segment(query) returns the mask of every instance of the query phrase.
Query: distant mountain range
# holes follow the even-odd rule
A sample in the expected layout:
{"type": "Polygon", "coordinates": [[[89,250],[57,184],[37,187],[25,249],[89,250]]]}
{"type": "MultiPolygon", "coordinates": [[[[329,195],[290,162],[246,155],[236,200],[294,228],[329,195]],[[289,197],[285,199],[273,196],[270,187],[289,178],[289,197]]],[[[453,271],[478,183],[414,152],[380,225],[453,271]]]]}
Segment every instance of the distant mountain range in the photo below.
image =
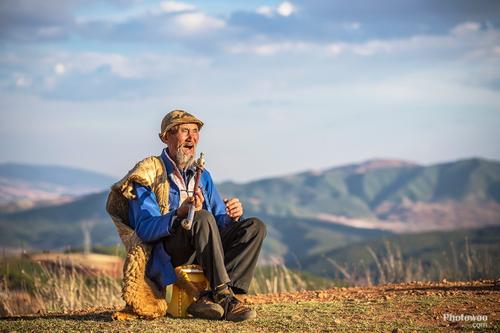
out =
{"type": "Polygon", "coordinates": [[[29,249],[43,250],[64,249],[83,246],[83,231],[87,224],[91,228],[91,233],[94,244],[112,245],[120,242],[114,226],[105,210],[105,206],[107,195],[106,191],[95,194],[89,194],[69,203],[32,209],[0,215],[0,242],[1,246],[29,249]]]}
{"type": "MultiPolygon", "coordinates": [[[[464,228],[477,228],[500,224],[500,162],[474,158],[428,166],[422,166],[402,161],[386,160],[374,160],[363,163],[333,168],[319,172],[306,172],[294,175],[272,178],[241,184],[226,182],[217,186],[223,196],[238,196],[244,204],[246,216],[256,215],[262,218],[268,226],[268,236],[264,244],[263,258],[283,260],[292,265],[302,265],[307,258],[313,266],[314,258],[368,240],[376,241],[382,237],[393,237],[395,233],[464,228]]],[[[98,245],[110,245],[119,242],[114,226],[104,209],[107,191],[84,196],[68,203],[0,215],[0,244],[4,247],[20,247],[39,249],[59,249],[67,247],[81,247],[83,242],[83,230],[90,225],[93,244],[98,245]]],[[[107,188],[114,180],[109,177],[96,182],[94,186],[104,183],[107,188]]],[[[68,188],[73,184],[65,183],[68,188]]]]}
{"type": "Polygon", "coordinates": [[[247,184],[224,183],[219,186],[219,190],[229,196],[239,196],[246,204],[247,210],[257,214],[263,213],[274,216],[290,216],[315,219],[353,226],[388,230],[396,232],[415,232],[427,230],[443,230],[461,227],[476,227],[500,224],[500,162],[474,158],[427,166],[422,166],[400,161],[388,160],[374,160],[363,163],[334,168],[318,172],[306,172],[285,177],[265,179],[247,184]]]}
{"type": "Polygon", "coordinates": [[[10,212],[43,206],[65,203],[72,201],[77,197],[85,194],[99,192],[105,190],[116,178],[95,172],[60,166],[52,166],[30,165],[15,163],[4,163],[0,165],[0,212],[10,212]]]}

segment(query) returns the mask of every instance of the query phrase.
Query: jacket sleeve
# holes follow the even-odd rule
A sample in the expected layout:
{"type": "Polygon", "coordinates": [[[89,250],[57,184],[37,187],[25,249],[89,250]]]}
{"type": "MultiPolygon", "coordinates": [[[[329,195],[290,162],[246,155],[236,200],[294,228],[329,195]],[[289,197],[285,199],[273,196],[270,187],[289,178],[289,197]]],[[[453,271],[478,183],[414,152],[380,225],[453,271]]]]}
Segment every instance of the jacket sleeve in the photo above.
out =
{"type": "Polygon", "coordinates": [[[129,216],[131,225],[141,240],[145,242],[154,242],[169,235],[173,229],[179,225],[178,219],[173,220],[175,210],[173,210],[164,215],[162,215],[154,193],[150,188],[134,183],[134,187],[137,199],[129,200],[129,216]]]}
{"type": "Polygon", "coordinates": [[[210,209],[216,220],[218,226],[220,230],[222,230],[234,221],[226,214],[226,207],[218,191],[215,186],[209,173],[206,171],[205,179],[206,183],[206,188],[207,194],[209,201],[209,205],[210,209]]]}

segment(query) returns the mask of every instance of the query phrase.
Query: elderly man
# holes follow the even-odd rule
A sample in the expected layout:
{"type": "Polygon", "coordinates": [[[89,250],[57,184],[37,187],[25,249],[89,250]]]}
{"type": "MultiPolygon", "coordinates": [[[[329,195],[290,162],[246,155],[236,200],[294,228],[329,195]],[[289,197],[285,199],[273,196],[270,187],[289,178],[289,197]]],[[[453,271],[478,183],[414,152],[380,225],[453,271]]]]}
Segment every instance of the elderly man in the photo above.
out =
{"type": "Polygon", "coordinates": [[[237,198],[222,199],[216,188],[208,171],[204,170],[201,175],[198,188],[194,188],[195,178],[195,169],[193,164],[203,122],[194,116],[182,110],[175,110],[170,112],[163,118],[159,137],[166,145],[160,157],[165,167],[166,176],[150,181],[151,187],[134,181],[135,199],[129,201],[129,223],[143,242],[154,245],[146,270],[146,275],[162,289],[176,281],[174,268],[195,261],[201,266],[210,284],[211,291],[204,294],[188,308],[188,312],[198,318],[238,321],[254,318],[257,314],[236,298],[235,294],[247,293],[266,231],[265,225],[257,218],[243,218],[243,206],[237,198]],[[191,205],[195,205],[195,212],[192,228],[188,231],[179,224],[186,217],[191,205]]]}

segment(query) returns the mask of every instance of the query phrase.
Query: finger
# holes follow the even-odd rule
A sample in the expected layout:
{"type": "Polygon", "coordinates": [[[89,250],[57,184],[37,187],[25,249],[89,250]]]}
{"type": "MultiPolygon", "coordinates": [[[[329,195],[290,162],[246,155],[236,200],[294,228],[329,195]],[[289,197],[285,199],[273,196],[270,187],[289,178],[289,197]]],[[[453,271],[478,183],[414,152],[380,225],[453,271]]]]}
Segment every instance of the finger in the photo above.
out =
{"type": "Polygon", "coordinates": [[[227,211],[231,211],[237,209],[241,209],[242,207],[243,206],[239,203],[234,203],[234,204],[227,206],[226,209],[227,211]]]}
{"type": "Polygon", "coordinates": [[[229,205],[226,206],[226,211],[229,211],[242,206],[240,205],[242,204],[236,203],[229,205]]]}
{"type": "Polygon", "coordinates": [[[230,214],[230,215],[228,214],[229,217],[234,220],[234,219],[238,219],[244,214],[241,212],[237,212],[239,213],[230,214]]]}
{"type": "Polygon", "coordinates": [[[202,199],[197,199],[194,205],[196,210],[198,211],[198,210],[202,209],[203,205],[203,203],[202,199]]]}
{"type": "Polygon", "coordinates": [[[226,200],[227,205],[228,204],[231,204],[235,202],[239,202],[239,199],[237,198],[231,198],[230,200],[226,200]]]}
{"type": "Polygon", "coordinates": [[[196,193],[194,199],[196,200],[194,200],[196,208],[200,207],[202,206],[204,202],[204,198],[202,194],[196,193]]]}
{"type": "Polygon", "coordinates": [[[235,213],[235,212],[242,211],[242,207],[240,206],[236,206],[234,207],[228,208],[227,207],[226,212],[229,216],[230,213],[231,215],[235,213]]]}
{"type": "Polygon", "coordinates": [[[237,213],[233,214],[228,214],[228,216],[232,219],[236,219],[242,216],[244,214],[240,213],[237,213]]]}
{"type": "Polygon", "coordinates": [[[236,198],[234,198],[226,202],[226,207],[232,207],[236,205],[240,205],[240,203],[238,199],[236,198]]]}
{"type": "Polygon", "coordinates": [[[223,199],[224,203],[226,203],[230,200],[227,198],[225,198],[223,199]]]}
{"type": "Polygon", "coordinates": [[[234,207],[242,207],[242,206],[241,202],[237,199],[233,201],[231,201],[227,204],[226,205],[227,208],[232,209],[234,207]]]}
{"type": "Polygon", "coordinates": [[[202,206],[204,203],[203,199],[197,199],[196,202],[196,206],[202,206]]]}
{"type": "Polygon", "coordinates": [[[231,215],[235,215],[241,213],[243,212],[241,211],[243,211],[241,207],[234,207],[234,208],[229,210],[228,214],[231,215]]]}

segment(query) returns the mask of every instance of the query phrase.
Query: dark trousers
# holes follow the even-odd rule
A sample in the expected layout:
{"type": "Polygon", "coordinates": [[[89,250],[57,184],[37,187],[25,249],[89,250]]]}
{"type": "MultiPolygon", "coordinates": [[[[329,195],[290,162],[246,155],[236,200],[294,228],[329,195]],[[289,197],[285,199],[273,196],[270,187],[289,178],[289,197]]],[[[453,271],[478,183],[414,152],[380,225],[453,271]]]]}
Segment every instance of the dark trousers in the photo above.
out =
{"type": "Polygon", "coordinates": [[[247,293],[252,279],[260,250],[266,234],[266,228],[263,222],[256,218],[250,218],[232,223],[220,233],[214,217],[211,213],[205,210],[196,212],[191,230],[186,230],[180,226],[164,240],[164,247],[172,259],[172,263],[174,267],[195,262],[202,266],[205,275],[209,282],[212,289],[223,284],[228,284],[235,293],[247,293]]]}

